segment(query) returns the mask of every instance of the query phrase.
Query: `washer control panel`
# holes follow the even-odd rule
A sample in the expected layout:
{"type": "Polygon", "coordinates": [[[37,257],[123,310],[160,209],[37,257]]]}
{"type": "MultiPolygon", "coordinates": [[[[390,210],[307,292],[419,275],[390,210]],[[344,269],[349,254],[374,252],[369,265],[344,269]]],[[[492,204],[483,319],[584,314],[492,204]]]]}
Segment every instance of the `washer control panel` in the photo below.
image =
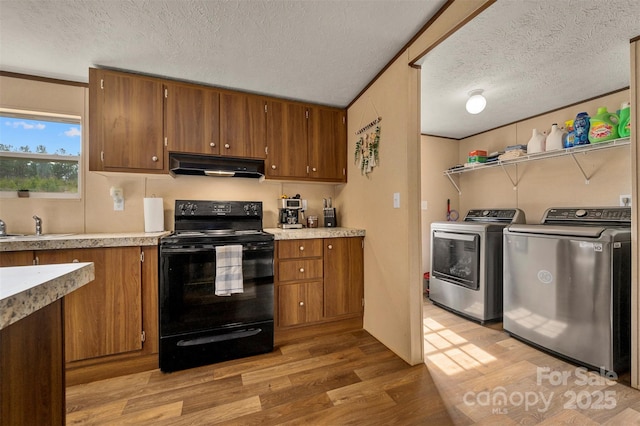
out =
{"type": "Polygon", "coordinates": [[[631,207],[603,207],[589,208],[585,207],[583,208],[550,208],[545,213],[542,223],[558,223],[562,222],[571,223],[610,223],[631,224],[631,207]]]}

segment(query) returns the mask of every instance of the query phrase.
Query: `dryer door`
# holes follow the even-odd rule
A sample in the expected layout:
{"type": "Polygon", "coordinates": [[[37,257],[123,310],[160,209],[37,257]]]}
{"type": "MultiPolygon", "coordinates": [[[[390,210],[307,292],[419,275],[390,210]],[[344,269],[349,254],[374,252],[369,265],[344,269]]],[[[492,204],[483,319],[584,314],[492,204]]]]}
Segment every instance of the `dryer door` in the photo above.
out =
{"type": "Polygon", "coordinates": [[[480,235],[475,233],[434,231],[432,235],[432,275],[437,278],[468,288],[475,290],[479,289],[480,281],[480,235]]]}

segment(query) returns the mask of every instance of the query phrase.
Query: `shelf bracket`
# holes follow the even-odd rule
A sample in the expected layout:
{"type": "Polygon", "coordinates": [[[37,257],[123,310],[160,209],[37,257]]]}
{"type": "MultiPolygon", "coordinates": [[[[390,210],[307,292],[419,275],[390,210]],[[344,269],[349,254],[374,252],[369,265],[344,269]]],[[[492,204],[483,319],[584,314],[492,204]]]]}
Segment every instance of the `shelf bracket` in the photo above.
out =
{"type": "Polygon", "coordinates": [[[459,187],[453,179],[450,173],[446,173],[445,171],[445,175],[447,176],[451,183],[455,188],[458,192],[458,195],[462,195],[462,193],[459,187]]]}
{"type": "Polygon", "coordinates": [[[513,185],[513,190],[517,190],[517,188],[518,182],[511,177],[511,176],[502,162],[499,163],[503,171],[513,185]]]}
{"type": "Polygon", "coordinates": [[[587,176],[583,168],[575,156],[574,152],[570,153],[571,156],[575,162],[578,168],[582,174],[585,179],[585,184],[589,184],[590,182],[590,177],[587,176]]]}

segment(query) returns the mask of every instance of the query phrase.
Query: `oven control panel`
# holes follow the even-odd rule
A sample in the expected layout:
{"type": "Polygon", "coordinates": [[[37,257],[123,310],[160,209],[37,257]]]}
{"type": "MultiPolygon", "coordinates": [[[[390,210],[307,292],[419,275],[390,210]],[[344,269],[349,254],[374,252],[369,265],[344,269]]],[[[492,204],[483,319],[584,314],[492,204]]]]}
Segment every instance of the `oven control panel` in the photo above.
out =
{"type": "Polygon", "coordinates": [[[554,208],[548,209],[543,218],[543,223],[551,223],[565,222],[569,223],[578,222],[608,222],[631,223],[631,207],[626,207],[588,208],[584,208],[554,208]]]}
{"type": "Polygon", "coordinates": [[[249,202],[245,201],[210,201],[188,200],[176,200],[175,207],[175,216],[198,216],[200,217],[215,216],[247,217],[246,216],[262,218],[262,202],[254,201],[249,202]]]}

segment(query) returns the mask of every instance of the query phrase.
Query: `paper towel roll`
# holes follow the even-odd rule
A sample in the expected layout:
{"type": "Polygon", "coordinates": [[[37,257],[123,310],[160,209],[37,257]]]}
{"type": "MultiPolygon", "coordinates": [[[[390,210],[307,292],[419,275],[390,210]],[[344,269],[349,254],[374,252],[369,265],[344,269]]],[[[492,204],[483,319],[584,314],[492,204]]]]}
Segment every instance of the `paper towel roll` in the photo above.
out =
{"type": "Polygon", "coordinates": [[[163,200],[162,198],[144,198],[144,212],[145,232],[159,232],[164,231],[164,223],[163,200]]]}

